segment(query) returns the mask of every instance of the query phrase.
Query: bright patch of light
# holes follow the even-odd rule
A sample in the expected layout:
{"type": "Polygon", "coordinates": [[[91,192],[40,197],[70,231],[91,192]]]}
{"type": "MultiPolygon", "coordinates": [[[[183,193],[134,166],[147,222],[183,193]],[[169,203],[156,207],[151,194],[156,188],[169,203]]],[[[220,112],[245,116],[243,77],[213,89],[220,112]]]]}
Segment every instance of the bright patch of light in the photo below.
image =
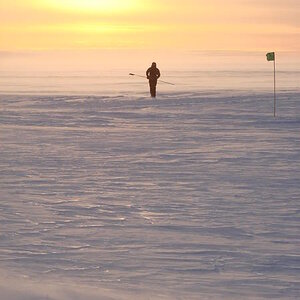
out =
{"type": "Polygon", "coordinates": [[[91,11],[89,12],[98,11],[108,12],[127,10],[136,8],[138,4],[138,0],[45,0],[48,5],[56,8],[65,10],[86,11],[91,11]]]}

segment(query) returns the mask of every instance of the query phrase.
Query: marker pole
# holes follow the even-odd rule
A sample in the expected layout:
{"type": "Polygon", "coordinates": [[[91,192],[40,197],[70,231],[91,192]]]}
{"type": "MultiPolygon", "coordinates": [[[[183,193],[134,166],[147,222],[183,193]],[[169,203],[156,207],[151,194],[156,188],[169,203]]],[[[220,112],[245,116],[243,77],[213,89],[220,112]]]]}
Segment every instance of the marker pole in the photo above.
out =
{"type": "Polygon", "coordinates": [[[275,53],[274,56],[274,117],[276,117],[276,62],[275,53]]]}

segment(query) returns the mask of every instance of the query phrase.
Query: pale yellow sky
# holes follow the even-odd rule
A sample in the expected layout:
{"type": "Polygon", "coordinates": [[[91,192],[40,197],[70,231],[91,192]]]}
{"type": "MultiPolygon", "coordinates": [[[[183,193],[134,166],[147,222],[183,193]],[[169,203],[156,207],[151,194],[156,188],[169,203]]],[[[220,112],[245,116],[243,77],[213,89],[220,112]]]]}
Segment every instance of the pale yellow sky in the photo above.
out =
{"type": "Polygon", "coordinates": [[[182,1],[170,0],[16,0],[0,0],[0,51],[52,50],[71,49],[163,49],[203,50],[244,50],[251,51],[271,49],[277,51],[300,51],[300,20],[299,16],[300,0],[186,0],[182,1]]]}

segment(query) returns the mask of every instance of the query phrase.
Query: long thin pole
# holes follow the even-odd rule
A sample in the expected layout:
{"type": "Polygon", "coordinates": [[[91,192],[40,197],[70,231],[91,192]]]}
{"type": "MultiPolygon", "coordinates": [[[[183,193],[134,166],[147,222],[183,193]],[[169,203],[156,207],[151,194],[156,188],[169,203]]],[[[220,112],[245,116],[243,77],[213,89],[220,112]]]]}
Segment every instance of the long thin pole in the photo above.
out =
{"type": "MultiPolygon", "coordinates": [[[[132,73],[129,73],[130,76],[137,76],[142,78],[146,78],[147,80],[147,77],[145,76],[140,75],[132,73]]],[[[176,84],[168,82],[161,80],[158,81],[160,82],[171,85],[175,85],[176,84]]]]}
{"type": "Polygon", "coordinates": [[[275,53],[274,56],[274,117],[276,117],[276,62],[275,53]]]}
{"type": "Polygon", "coordinates": [[[132,73],[128,73],[130,74],[128,75],[135,76],[143,78],[147,78],[148,77],[144,76],[132,73]]]}

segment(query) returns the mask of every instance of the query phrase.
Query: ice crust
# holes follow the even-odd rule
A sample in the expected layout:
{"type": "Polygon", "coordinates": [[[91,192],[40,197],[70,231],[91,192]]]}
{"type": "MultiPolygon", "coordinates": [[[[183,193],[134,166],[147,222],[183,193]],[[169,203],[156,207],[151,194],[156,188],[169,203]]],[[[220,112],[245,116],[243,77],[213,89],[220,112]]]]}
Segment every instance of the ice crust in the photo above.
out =
{"type": "Polygon", "coordinates": [[[0,213],[0,291],[2,300],[139,299],[299,299],[300,295],[300,151],[300,93],[280,93],[277,119],[272,116],[272,94],[227,94],[201,93],[162,94],[155,100],[143,97],[58,96],[0,95],[0,122],[1,137],[0,152],[0,186],[1,190],[0,213]]]}

